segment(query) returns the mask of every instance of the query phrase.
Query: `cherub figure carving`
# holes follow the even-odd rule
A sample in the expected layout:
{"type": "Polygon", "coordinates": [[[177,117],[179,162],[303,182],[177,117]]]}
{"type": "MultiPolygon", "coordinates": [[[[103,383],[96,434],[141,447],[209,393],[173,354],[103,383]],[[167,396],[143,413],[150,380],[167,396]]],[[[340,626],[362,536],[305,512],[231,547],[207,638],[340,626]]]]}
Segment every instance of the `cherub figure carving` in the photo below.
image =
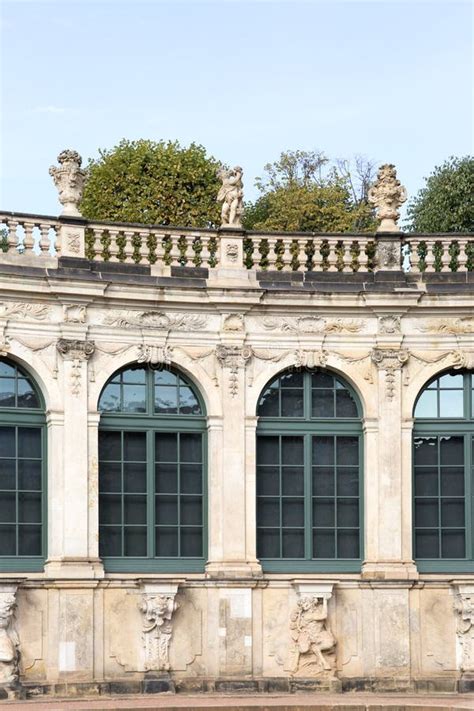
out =
{"type": "Polygon", "coordinates": [[[242,179],[243,171],[241,167],[237,166],[232,169],[227,169],[221,168],[216,175],[222,180],[222,185],[218,193],[217,201],[222,202],[221,217],[221,227],[229,227],[242,228],[241,220],[243,212],[243,184],[242,179]]]}
{"type": "Polygon", "coordinates": [[[400,230],[396,223],[399,218],[399,207],[406,201],[407,197],[406,189],[397,178],[396,170],[394,164],[384,164],[379,168],[376,182],[372,186],[368,192],[368,201],[375,206],[378,217],[381,221],[377,231],[390,232],[395,232],[400,230]]]}
{"type": "Polygon", "coordinates": [[[315,675],[333,672],[333,662],[326,655],[334,650],[336,645],[336,640],[327,625],[328,612],[327,607],[327,599],[314,596],[306,596],[298,600],[297,606],[290,619],[290,633],[293,644],[293,662],[290,668],[294,674],[308,674],[315,675]]]}

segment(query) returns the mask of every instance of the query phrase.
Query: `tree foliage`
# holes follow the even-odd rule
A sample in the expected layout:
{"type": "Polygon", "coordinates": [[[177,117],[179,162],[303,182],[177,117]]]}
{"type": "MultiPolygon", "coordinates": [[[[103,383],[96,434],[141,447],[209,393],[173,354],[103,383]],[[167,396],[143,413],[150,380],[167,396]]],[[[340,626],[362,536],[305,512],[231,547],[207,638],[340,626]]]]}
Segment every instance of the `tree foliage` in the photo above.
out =
{"type": "Polygon", "coordinates": [[[88,161],[87,178],[81,205],[82,214],[89,219],[200,227],[218,224],[220,211],[215,197],[221,184],[215,172],[221,165],[212,157],[207,156],[205,148],[194,143],[187,147],[181,147],[178,142],[155,142],[148,140],[129,141],[124,139],[110,150],[99,150],[100,159],[88,161]]]}
{"type": "Polygon", "coordinates": [[[408,227],[409,231],[424,232],[449,232],[474,231],[474,156],[466,156],[461,158],[451,157],[440,166],[436,166],[431,174],[426,180],[426,185],[418,193],[409,204],[407,212],[410,222],[408,227]]]}
{"type": "Polygon", "coordinates": [[[376,224],[367,199],[367,192],[373,177],[374,165],[360,157],[355,158],[355,166],[348,160],[332,163],[321,151],[284,151],[278,160],[265,166],[263,178],[257,178],[256,184],[262,195],[252,204],[247,204],[243,223],[247,229],[289,231],[341,232],[374,230],[376,224]]]}

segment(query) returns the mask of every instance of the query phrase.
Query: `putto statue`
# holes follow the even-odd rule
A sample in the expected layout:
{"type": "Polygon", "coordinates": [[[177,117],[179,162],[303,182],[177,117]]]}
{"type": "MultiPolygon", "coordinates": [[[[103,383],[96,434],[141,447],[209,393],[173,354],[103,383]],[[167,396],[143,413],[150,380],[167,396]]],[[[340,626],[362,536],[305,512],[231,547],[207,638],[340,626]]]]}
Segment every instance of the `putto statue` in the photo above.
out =
{"type": "Polygon", "coordinates": [[[310,676],[321,675],[332,676],[334,672],[334,658],[329,656],[335,651],[336,641],[327,624],[328,611],[327,606],[327,599],[314,596],[305,596],[298,600],[297,606],[290,619],[290,634],[293,644],[291,652],[292,657],[290,663],[292,674],[310,676]]]}
{"type": "Polygon", "coordinates": [[[397,178],[396,170],[394,164],[384,164],[379,168],[376,183],[368,190],[368,196],[369,202],[375,206],[380,223],[377,232],[397,232],[401,230],[396,224],[399,218],[399,208],[407,200],[407,193],[405,188],[397,178]]]}
{"type": "Polygon", "coordinates": [[[59,193],[59,200],[63,207],[62,215],[81,216],[78,206],[82,198],[86,172],[81,169],[82,159],[80,155],[75,151],[71,150],[64,150],[59,154],[57,159],[60,166],[51,166],[48,173],[52,176],[56,187],[59,193]]]}
{"type": "Polygon", "coordinates": [[[2,593],[0,595],[0,687],[6,688],[7,692],[12,691],[17,686],[19,670],[19,639],[16,631],[14,627],[14,615],[16,604],[15,595],[12,593],[2,593]]]}
{"type": "Polygon", "coordinates": [[[221,217],[221,227],[227,227],[242,228],[241,220],[243,213],[243,184],[242,179],[243,171],[241,167],[237,166],[232,169],[221,168],[217,173],[222,182],[217,198],[217,202],[222,202],[221,217]]]}

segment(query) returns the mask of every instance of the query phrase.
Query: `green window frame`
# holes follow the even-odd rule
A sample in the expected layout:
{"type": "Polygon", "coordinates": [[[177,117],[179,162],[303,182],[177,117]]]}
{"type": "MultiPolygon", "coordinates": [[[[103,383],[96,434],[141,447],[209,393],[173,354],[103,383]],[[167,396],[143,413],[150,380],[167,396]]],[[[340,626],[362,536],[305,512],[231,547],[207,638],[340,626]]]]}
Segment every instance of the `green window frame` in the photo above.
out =
{"type": "Polygon", "coordinates": [[[419,572],[474,572],[474,375],[472,371],[451,370],[438,374],[427,383],[417,397],[414,408],[414,422],[412,452],[413,472],[413,553],[419,572]]]}
{"type": "Polygon", "coordinates": [[[265,572],[359,572],[363,556],[363,444],[360,402],[355,392],[341,377],[324,368],[287,370],[277,375],[263,390],[258,402],[256,491],[257,555],[265,572]]]}
{"type": "Polygon", "coordinates": [[[202,572],[207,558],[207,423],[204,404],[198,390],[184,374],[174,368],[156,369],[147,365],[136,364],[125,367],[113,375],[103,388],[99,401],[100,420],[99,427],[99,554],[108,572],[202,572]]]}
{"type": "Polygon", "coordinates": [[[0,572],[39,572],[43,570],[47,546],[47,527],[46,523],[47,507],[47,477],[46,473],[47,451],[46,423],[44,402],[38,387],[26,370],[14,361],[1,357],[0,362],[0,572]]]}

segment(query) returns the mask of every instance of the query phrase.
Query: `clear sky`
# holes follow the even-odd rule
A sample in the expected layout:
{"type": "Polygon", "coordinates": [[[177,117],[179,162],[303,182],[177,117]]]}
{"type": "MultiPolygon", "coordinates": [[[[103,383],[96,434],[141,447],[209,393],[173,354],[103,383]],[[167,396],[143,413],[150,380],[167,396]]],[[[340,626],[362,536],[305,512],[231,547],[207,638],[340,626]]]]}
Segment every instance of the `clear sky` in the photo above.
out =
{"type": "Polygon", "coordinates": [[[266,162],[273,161],[285,149],[320,149],[333,158],[362,154],[377,162],[395,162],[399,177],[412,196],[423,184],[423,177],[449,156],[473,153],[473,4],[468,0],[382,1],[227,1],[93,0],[42,2],[3,0],[1,7],[1,209],[57,215],[60,208],[48,169],[63,148],[75,148],[86,159],[126,138],[177,139],[184,144],[196,141],[222,162],[243,165],[246,199],[257,195],[253,182],[266,162]]]}

